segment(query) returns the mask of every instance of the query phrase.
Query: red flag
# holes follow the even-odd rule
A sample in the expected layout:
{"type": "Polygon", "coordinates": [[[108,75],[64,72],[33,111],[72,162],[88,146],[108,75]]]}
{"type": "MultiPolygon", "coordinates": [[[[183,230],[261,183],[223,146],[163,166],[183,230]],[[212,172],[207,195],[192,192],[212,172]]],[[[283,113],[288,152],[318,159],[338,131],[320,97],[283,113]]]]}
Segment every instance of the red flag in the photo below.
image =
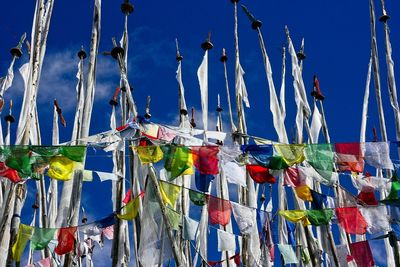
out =
{"type": "Polygon", "coordinates": [[[360,241],[362,242],[358,242],[349,244],[352,257],[353,257],[356,262],[358,267],[368,267],[375,266],[375,264],[370,247],[368,241],[360,241]]]}
{"type": "Polygon", "coordinates": [[[357,207],[343,207],[339,208],[336,208],[336,213],[338,221],[345,231],[346,233],[351,234],[365,234],[367,230],[368,224],[362,215],[357,207]]]}
{"type": "Polygon", "coordinates": [[[337,159],[338,166],[340,171],[350,171],[362,173],[364,169],[364,162],[361,148],[360,143],[337,143],[336,145],[335,143],[335,148],[337,159]]]}
{"type": "Polygon", "coordinates": [[[206,196],[208,203],[208,210],[210,223],[214,225],[215,224],[219,224],[223,226],[227,225],[229,223],[231,216],[231,205],[230,201],[215,197],[210,195],[206,195],[206,196]]]}
{"type": "Polygon", "coordinates": [[[13,182],[13,183],[17,183],[21,181],[21,179],[19,176],[17,171],[8,167],[2,162],[0,162],[0,177],[4,177],[7,178],[13,182]]]}
{"type": "Polygon", "coordinates": [[[58,238],[58,244],[54,251],[59,255],[62,255],[72,251],[74,249],[75,245],[75,236],[77,228],[78,227],[70,227],[66,228],[61,228],[59,229],[58,238]]]}
{"type": "Polygon", "coordinates": [[[203,146],[199,147],[192,147],[191,149],[193,156],[193,163],[197,169],[202,174],[209,174],[214,175],[219,173],[218,166],[218,157],[219,147],[217,146],[203,146]]]}
{"type": "Polygon", "coordinates": [[[126,193],[124,198],[122,202],[125,204],[128,204],[131,199],[131,189],[129,189],[126,193]]]}
{"type": "Polygon", "coordinates": [[[252,179],[257,183],[266,183],[264,182],[270,183],[274,183],[276,182],[276,178],[269,173],[269,169],[259,165],[248,164],[247,166],[246,164],[246,169],[249,173],[252,179]]]}
{"type": "Polygon", "coordinates": [[[357,197],[357,199],[361,200],[364,203],[368,205],[372,205],[375,206],[379,204],[378,200],[377,200],[374,192],[372,191],[361,191],[357,197]]]}

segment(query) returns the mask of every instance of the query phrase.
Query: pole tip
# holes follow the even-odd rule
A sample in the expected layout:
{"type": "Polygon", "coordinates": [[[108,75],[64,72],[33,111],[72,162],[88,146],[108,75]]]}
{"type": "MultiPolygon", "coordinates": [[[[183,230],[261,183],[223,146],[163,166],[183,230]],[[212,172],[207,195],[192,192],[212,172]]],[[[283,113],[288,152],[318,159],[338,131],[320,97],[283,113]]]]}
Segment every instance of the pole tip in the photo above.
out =
{"type": "Polygon", "coordinates": [[[131,14],[134,10],[134,6],[127,0],[125,2],[121,4],[121,10],[123,14],[127,15],[131,14]]]}
{"type": "Polygon", "coordinates": [[[206,41],[201,44],[202,49],[206,51],[211,49],[213,48],[213,44],[211,42],[211,32],[209,32],[206,41]]]}
{"type": "Polygon", "coordinates": [[[83,47],[84,46],[82,46],[80,51],[78,53],[78,55],[77,53],[79,59],[85,59],[87,56],[87,54],[83,47]]]}
{"type": "Polygon", "coordinates": [[[114,47],[111,51],[111,55],[114,59],[118,59],[119,54],[120,55],[123,56],[124,54],[125,53],[123,48],[121,47],[118,46],[114,47]]]}
{"type": "Polygon", "coordinates": [[[220,61],[224,63],[225,62],[228,60],[228,57],[227,57],[225,48],[223,48],[221,58],[220,56],[220,61]]]}
{"type": "Polygon", "coordinates": [[[390,19],[390,16],[386,14],[383,14],[379,19],[380,22],[385,23],[390,19]]]}
{"type": "Polygon", "coordinates": [[[12,48],[11,48],[10,52],[13,57],[20,58],[22,55],[23,54],[21,49],[18,47],[14,47],[12,48]]]}
{"type": "Polygon", "coordinates": [[[252,29],[256,30],[262,27],[262,22],[259,20],[254,20],[251,25],[252,29]]]}

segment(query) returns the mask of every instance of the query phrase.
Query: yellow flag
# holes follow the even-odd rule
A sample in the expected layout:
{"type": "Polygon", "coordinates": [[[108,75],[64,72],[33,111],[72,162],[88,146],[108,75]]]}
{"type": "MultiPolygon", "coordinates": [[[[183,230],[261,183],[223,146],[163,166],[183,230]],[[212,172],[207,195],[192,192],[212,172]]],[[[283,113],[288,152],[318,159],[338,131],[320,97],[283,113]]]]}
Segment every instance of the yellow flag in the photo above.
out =
{"type": "Polygon", "coordinates": [[[136,152],[137,152],[140,159],[143,164],[151,163],[155,163],[163,159],[164,154],[163,153],[163,152],[159,146],[138,146],[134,148],[136,152]]]}
{"type": "Polygon", "coordinates": [[[12,249],[13,258],[16,262],[20,262],[21,257],[26,246],[28,242],[32,236],[33,235],[34,227],[28,226],[29,225],[20,224],[18,232],[16,239],[16,241],[13,246],[12,249]]]}
{"type": "Polygon", "coordinates": [[[187,166],[189,166],[189,168],[184,171],[181,175],[191,175],[195,174],[193,166],[194,162],[193,158],[193,154],[191,153],[189,153],[188,157],[187,166]]]}
{"type": "Polygon", "coordinates": [[[310,224],[310,222],[307,217],[306,214],[306,212],[301,210],[283,210],[279,211],[279,214],[284,217],[288,220],[295,223],[301,221],[302,221],[303,225],[306,226],[310,224]]]}
{"type": "Polygon", "coordinates": [[[49,169],[47,173],[48,176],[53,179],[66,181],[71,179],[76,166],[76,162],[73,161],[66,157],[62,156],[55,156],[50,159],[49,164],[49,169]]]}
{"type": "Polygon", "coordinates": [[[310,188],[306,185],[302,185],[302,186],[295,187],[296,195],[301,199],[307,201],[313,201],[313,200],[310,188]]]}
{"type": "Polygon", "coordinates": [[[299,164],[305,160],[304,151],[305,145],[303,144],[292,144],[288,145],[280,144],[274,144],[274,147],[286,163],[287,165],[291,166],[295,164],[299,164]]]}
{"type": "Polygon", "coordinates": [[[180,194],[180,190],[181,190],[180,186],[175,185],[162,181],[160,181],[160,190],[161,194],[164,204],[168,204],[173,208],[177,199],[180,194]]]}
{"type": "Polygon", "coordinates": [[[138,213],[140,200],[140,196],[138,196],[133,199],[129,201],[129,203],[125,206],[123,207],[124,213],[125,214],[117,214],[117,216],[119,219],[128,220],[132,220],[136,217],[138,213]]]}

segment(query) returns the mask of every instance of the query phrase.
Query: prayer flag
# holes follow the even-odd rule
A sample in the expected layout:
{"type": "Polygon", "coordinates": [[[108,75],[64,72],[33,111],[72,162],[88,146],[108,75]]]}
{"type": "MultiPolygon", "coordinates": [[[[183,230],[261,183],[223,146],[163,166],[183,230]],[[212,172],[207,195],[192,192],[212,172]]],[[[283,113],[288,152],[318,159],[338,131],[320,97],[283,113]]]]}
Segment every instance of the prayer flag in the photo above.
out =
{"type": "Polygon", "coordinates": [[[291,222],[295,223],[301,221],[303,224],[305,226],[310,224],[310,222],[307,217],[306,215],[306,211],[302,210],[280,210],[278,213],[282,216],[284,217],[291,222]]]}
{"type": "Polygon", "coordinates": [[[266,183],[264,182],[271,183],[271,184],[276,182],[276,178],[269,173],[269,169],[259,165],[247,164],[246,167],[246,169],[250,175],[251,178],[257,183],[266,183]]]}
{"type": "Polygon", "coordinates": [[[198,206],[202,206],[204,205],[206,201],[205,194],[203,193],[198,192],[193,190],[189,190],[189,197],[192,202],[196,205],[198,206]]]}
{"type": "Polygon", "coordinates": [[[235,252],[236,250],[236,246],[235,235],[219,229],[217,229],[218,247],[218,251],[222,252],[223,251],[228,251],[235,252]]]}
{"type": "Polygon", "coordinates": [[[28,242],[32,236],[34,229],[33,227],[27,225],[21,224],[20,225],[18,231],[18,232],[15,243],[13,244],[12,251],[13,258],[16,262],[20,262],[21,257],[26,246],[28,242]]]}
{"type": "Polygon", "coordinates": [[[119,219],[128,220],[132,220],[137,216],[139,208],[140,201],[140,197],[138,196],[133,199],[125,206],[121,209],[124,210],[124,214],[117,214],[117,216],[119,219]]]}
{"type": "Polygon", "coordinates": [[[304,155],[304,151],[305,145],[303,144],[292,144],[288,145],[284,144],[275,144],[274,147],[285,162],[288,166],[291,166],[295,164],[298,164],[304,161],[305,157],[304,155]]]}
{"type": "Polygon", "coordinates": [[[184,175],[194,174],[193,167],[192,169],[193,161],[192,153],[191,153],[188,147],[174,146],[169,146],[163,147],[164,155],[165,156],[164,160],[164,168],[171,173],[170,176],[170,180],[172,180],[179,176],[184,175]]]}
{"type": "Polygon", "coordinates": [[[169,182],[160,181],[160,190],[163,201],[165,205],[168,204],[169,204],[171,208],[174,208],[175,207],[175,203],[177,199],[180,195],[181,189],[181,187],[173,184],[167,183],[169,182]]]}
{"type": "Polygon", "coordinates": [[[71,227],[67,228],[60,228],[58,231],[58,244],[54,251],[59,255],[63,255],[73,250],[75,246],[75,236],[77,228],[78,227],[71,227]]]}
{"type": "Polygon", "coordinates": [[[278,247],[280,251],[284,261],[284,264],[298,264],[299,262],[295,253],[293,249],[292,245],[282,244],[278,244],[278,247]]]}
{"type": "Polygon", "coordinates": [[[71,179],[75,168],[75,162],[66,157],[62,156],[57,156],[50,158],[49,167],[47,174],[49,177],[53,179],[65,181],[71,179]]]}
{"type": "Polygon", "coordinates": [[[183,234],[183,238],[186,240],[195,240],[196,233],[199,225],[199,222],[192,219],[189,216],[185,215],[184,217],[183,234]]]}
{"type": "Polygon", "coordinates": [[[31,248],[34,250],[41,250],[46,248],[50,241],[54,239],[54,234],[55,236],[56,229],[44,228],[35,228],[33,234],[31,238],[31,248]]]}
{"type": "Polygon", "coordinates": [[[195,166],[200,173],[203,174],[210,174],[214,175],[219,173],[218,166],[218,159],[219,147],[217,146],[202,146],[200,147],[191,147],[191,151],[193,155],[193,162],[195,166]]]}
{"type": "Polygon", "coordinates": [[[158,162],[158,161],[162,160],[164,155],[163,152],[159,146],[137,146],[135,147],[134,148],[136,152],[137,152],[140,159],[143,164],[154,163],[158,162]]]}
{"type": "Polygon", "coordinates": [[[196,169],[195,176],[195,183],[197,190],[204,192],[208,192],[210,183],[214,178],[214,176],[209,174],[202,174],[197,170],[196,169]]]}
{"type": "Polygon", "coordinates": [[[365,234],[367,230],[368,224],[365,220],[364,218],[357,207],[342,207],[340,208],[336,208],[336,215],[339,223],[345,231],[346,233],[351,234],[359,234],[357,235],[365,234]]]}
{"type": "Polygon", "coordinates": [[[210,195],[206,195],[207,200],[208,204],[208,210],[210,222],[212,224],[219,224],[223,226],[227,225],[229,223],[231,215],[231,205],[230,201],[215,197],[210,195]]]}
{"type": "Polygon", "coordinates": [[[295,191],[297,196],[298,197],[303,200],[307,201],[311,201],[313,200],[310,188],[306,185],[300,185],[302,186],[295,187],[295,191]]]}
{"type": "Polygon", "coordinates": [[[237,223],[241,233],[244,234],[251,234],[253,230],[254,227],[256,227],[256,210],[252,208],[247,207],[234,202],[231,203],[232,206],[233,214],[237,223]]]}
{"type": "Polygon", "coordinates": [[[223,165],[223,170],[227,180],[230,183],[232,183],[246,187],[246,172],[244,167],[243,166],[239,166],[237,163],[233,162],[227,162],[227,163],[223,165]]]}
{"type": "Polygon", "coordinates": [[[351,243],[349,244],[352,257],[353,257],[356,262],[358,267],[370,267],[375,266],[375,264],[370,247],[368,241],[360,241],[362,242],[351,243]]]}
{"type": "Polygon", "coordinates": [[[307,210],[306,213],[308,219],[312,225],[318,226],[330,224],[329,223],[333,215],[333,210],[329,209],[324,209],[322,210],[307,210]]]}
{"type": "Polygon", "coordinates": [[[364,162],[361,148],[360,143],[336,143],[335,145],[336,157],[336,161],[339,167],[339,171],[351,171],[355,172],[362,173],[364,169],[364,162]]]}

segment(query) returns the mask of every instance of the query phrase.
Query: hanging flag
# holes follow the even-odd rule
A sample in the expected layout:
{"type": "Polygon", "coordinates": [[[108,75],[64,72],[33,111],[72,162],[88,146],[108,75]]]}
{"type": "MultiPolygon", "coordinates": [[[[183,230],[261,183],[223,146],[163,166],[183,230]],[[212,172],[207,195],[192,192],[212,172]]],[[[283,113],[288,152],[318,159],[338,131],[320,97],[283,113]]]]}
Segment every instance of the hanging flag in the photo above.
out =
{"type": "Polygon", "coordinates": [[[316,210],[320,210],[324,208],[323,204],[326,203],[327,199],[327,196],[317,192],[313,190],[311,190],[311,194],[312,198],[313,199],[311,203],[312,209],[316,210]]]}
{"type": "Polygon", "coordinates": [[[210,195],[206,195],[208,206],[209,220],[212,225],[217,224],[221,224],[219,225],[224,226],[228,224],[230,220],[231,216],[231,203],[230,201],[215,197],[210,195]]]}
{"type": "Polygon", "coordinates": [[[236,250],[236,246],[235,235],[219,229],[217,229],[218,249],[219,252],[228,251],[235,252],[236,250]]]}
{"type": "Polygon", "coordinates": [[[164,168],[170,172],[170,180],[172,180],[179,176],[184,175],[189,175],[194,174],[193,167],[192,169],[193,161],[192,153],[191,153],[188,147],[174,146],[167,146],[162,148],[165,156],[164,161],[164,168]]]}
{"type": "Polygon", "coordinates": [[[237,163],[233,162],[228,162],[222,166],[223,170],[224,173],[228,182],[231,183],[246,187],[246,172],[243,166],[239,166],[237,163]]]}
{"type": "Polygon", "coordinates": [[[368,224],[365,220],[364,218],[357,207],[340,207],[342,208],[337,208],[335,209],[337,218],[339,223],[346,233],[351,234],[359,234],[357,235],[365,234],[367,230],[368,224]]]}
{"type": "Polygon", "coordinates": [[[142,163],[142,164],[155,163],[163,159],[164,154],[163,153],[163,152],[159,146],[136,146],[134,148],[138,155],[142,163]]]}
{"type": "Polygon", "coordinates": [[[303,185],[295,187],[295,191],[297,196],[298,197],[303,200],[306,201],[313,201],[313,200],[310,188],[306,185],[303,185]]]}
{"type": "Polygon", "coordinates": [[[400,179],[397,174],[397,170],[393,173],[393,177],[391,179],[391,190],[388,196],[384,199],[379,202],[381,202],[387,205],[391,205],[398,206],[400,205],[400,194],[399,196],[400,188],[400,179]]]}
{"type": "Polygon", "coordinates": [[[25,178],[31,176],[32,172],[31,159],[31,152],[28,146],[15,146],[7,148],[6,147],[3,153],[8,153],[5,155],[8,155],[5,162],[6,166],[17,171],[19,176],[23,178],[25,178]]]}
{"type": "Polygon", "coordinates": [[[350,171],[362,173],[364,169],[364,162],[361,148],[360,143],[336,143],[335,145],[336,157],[336,161],[338,165],[340,171],[350,171]]]}
{"type": "Polygon", "coordinates": [[[171,142],[177,135],[177,133],[171,129],[168,128],[161,125],[159,127],[158,134],[157,138],[164,141],[171,142]]]}
{"type": "Polygon", "coordinates": [[[251,178],[257,183],[265,183],[265,182],[273,184],[274,183],[276,183],[276,178],[269,173],[269,169],[259,165],[247,164],[246,166],[246,170],[247,170],[251,178]]]}
{"type": "Polygon", "coordinates": [[[18,182],[22,181],[20,177],[19,176],[17,171],[8,167],[2,162],[0,162],[0,177],[4,177],[8,179],[12,182],[14,183],[18,183],[18,182]]]}
{"type": "Polygon", "coordinates": [[[235,71],[236,71],[237,80],[236,81],[236,85],[235,87],[237,91],[237,93],[240,97],[240,99],[244,102],[246,107],[249,108],[250,108],[250,102],[249,104],[247,89],[244,80],[244,75],[245,73],[242,67],[239,62],[235,71]]]}
{"type": "Polygon", "coordinates": [[[193,156],[193,163],[194,165],[201,174],[210,174],[214,175],[219,173],[218,164],[218,159],[219,147],[217,146],[203,146],[199,147],[191,147],[191,151],[193,156]]]}
{"type": "Polygon", "coordinates": [[[21,257],[26,246],[28,242],[32,236],[34,229],[35,228],[27,225],[21,224],[19,226],[18,232],[15,243],[13,244],[12,248],[12,252],[13,258],[16,262],[20,262],[21,257]]]}
{"type": "Polygon", "coordinates": [[[51,157],[49,163],[49,168],[47,174],[50,178],[63,181],[66,181],[71,179],[75,169],[75,162],[66,157],[62,156],[54,156],[56,157],[51,157]]]}
{"type": "Polygon", "coordinates": [[[297,258],[296,254],[293,249],[292,245],[282,244],[278,244],[278,247],[280,251],[284,261],[283,265],[290,264],[298,264],[299,262],[297,258]]]}
{"type": "Polygon", "coordinates": [[[160,191],[164,205],[169,204],[172,209],[173,207],[174,209],[177,198],[180,196],[181,188],[182,187],[162,181],[158,181],[160,182],[160,191]]]}
{"type": "Polygon", "coordinates": [[[203,127],[206,132],[208,129],[208,50],[206,50],[201,64],[198,69],[197,74],[199,82],[201,99],[202,115],[202,117],[203,127]]]}
{"type": "Polygon", "coordinates": [[[366,163],[378,169],[382,169],[393,170],[393,164],[390,158],[390,152],[389,143],[385,142],[366,142],[368,143],[364,143],[364,156],[366,163]]]}
{"type": "Polygon", "coordinates": [[[375,206],[379,204],[378,200],[376,198],[374,191],[362,191],[358,194],[357,199],[361,202],[367,205],[370,205],[375,206]]]}
{"type": "Polygon", "coordinates": [[[387,210],[385,206],[374,206],[370,207],[360,207],[360,211],[361,213],[368,225],[367,230],[370,234],[376,234],[380,232],[387,232],[391,229],[389,221],[390,218],[387,214],[387,210]]]}
{"type": "Polygon", "coordinates": [[[130,187],[129,189],[126,193],[124,199],[122,201],[124,204],[128,204],[129,202],[132,198],[132,191],[130,187]]]}
{"type": "Polygon", "coordinates": [[[338,187],[337,190],[336,207],[356,207],[358,203],[357,199],[353,195],[343,188],[342,187],[338,187]]]}
{"type": "Polygon", "coordinates": [[[54,239],[54,236],[57,229],[43,228],[35,228],[33,234],[31,238],[31,248],[34,250],[41,250],[46,248],[50,241],[54,239]]]}
{"type": "Polygon", "coordinates": [[[102,234],[109,240],[113,240],[114,238],[114,226],[110,226],[102,229],[102,234]]]}
{"type": "Polygon", "coordinates": [[[188,216],[186,215],[184,216],[183,233],[183,238],[186,240],[195,240],[196,234],[199,224],[199,222],[192,219],[188,216]]]}
{"type": "Polygon", "coordinates": [[[305,157],[304,155],[304,151],[305,145],[303,144],[292,144],[288,145],[282,144],[273,144],[274,148],[282,158],[288,166],[291,166],[295,164],[298,164],[304,161],[305,157]]]}
{"type": "Polygon", "coordinates": [[[122,210],[124,211],[123,214],[117,214],[117,216],[119,219],[128,220],[132,220],[137,216],[139,208],[140,201],[140,197],[138,196],[133,199],[125,206],[124,206],[122,210]]]}
{"type": "Polygon", "coordinates": [[[173,230],[179,231],[180,229],[181,219],[181,215],[177,212],[171,208],[170,207],[166,207],[165,211],[169,222],[173,230]]]}
{"type": "Polygon", "coordinates": [[[281,210],[277,213],[282,216],[284,217],[291,222],[295,223],[298,222],[303,222],[301,223],[305,226],[310,224],[310,222],[307,217],[306,214],[306,212],[302,210],[281,210]]]}
{"type": "Polygon", "coordinates": [[[212,180],[214,180],[214,176],[213,175],[205,174],[201,174],[197,169],[195,172],[195,183],[197,190],[204,192],[208,192],[209,190],[209,186],[212,180]]]}
{"type": "Polygon", "coordinates": [[[334,170],[334,160],[333,145],[329,144],[308,144],[304,150],[306,160],[322,177],[328,181],[332,181],[332,173],[334,170]]]}
{"type": "Polygon", "coordinates": [[[86,146],[61,146],[59,151],[61,155],[62,155],[73,161],[78,162],[83,162],[85,158],[86,152],[86,146]]]}
{"type": "Polygon", "coordinates": [[[283,171],[283,184],[284,186],[288,186],[295,187],[301,185],[301,180],[299,174],[298,168],[296,167],[289,167],[283,171]]]}
{"type": "Polygon", "coordinates": [[[73,250],[75,246],[76,239],[75,238],[77,227],[69,227],[67,228],[60,228],[58,231],[58,244],[54,251],[55,253],[59,255],[63,255],[69,252],[73,251],[73,250]]]}
{"type": "Polygon", "coordinates": [[[235,220],[242,234],[251,234],[253,230],[256,225],[256,210],[252,208],[247,207],[234,202],[231,202],[233,214],[235,218],[235,220]]]}
{"type": "Polygon", "coordinates": [[[141,132],[142,135],[154,140],[157,139],[159,130],[159,125],[151,123],[146,123],[144,122],[140,124],[140,128],[141,132]]]}
{"type": "Polygon", "coordinates": [[[273,146],[271,145],[243,145],[242,144],[241,149],[244,153],[248,153],[255,159],[257,163],[265,167],[269,167],[270,161],[273,155],[273,146]]]}
{"type": "Polygon", "coordinates": [[[306,213],[308,219],[312,225],[317,226],[325,225],[329,224],[330,221],[333,215],[333,210],[329,209],[325,209],[321,210],[307,210],[306,213]]]}
{"type": "Polygon", "coordinates": [[[108,181],[118,181],[118,177],[117,174],[113,173],[104,172],[96,171],[94,172],[98,175],[101,182],[108,181]]]}
{"type": "Polygon", "coordinates": [[[311,138],[312,143],[318,143],[319,136],[322,125],[322,117],[317,106],[318,105],[314,105],[314,109],[312,117],[311,125],[310,130],[311,138]]]}
{"type": "Polygon", "coordinates": [[[351,253],[351,255],[354,259],[359,267],[370,267],[375,266],[375,264],[370,247],[368,241],[360,241],[362,242],[350,243],[349,245],[351,253]]]}
{"type": "Polygon", "coordinates": [[[191,190],[189,188],[189,197],[192,202],[196,205],[198,206],[202,206],[205,205],[206,201],[205,194],[200,192],[195,192],[197,191],[191,190]]]}

